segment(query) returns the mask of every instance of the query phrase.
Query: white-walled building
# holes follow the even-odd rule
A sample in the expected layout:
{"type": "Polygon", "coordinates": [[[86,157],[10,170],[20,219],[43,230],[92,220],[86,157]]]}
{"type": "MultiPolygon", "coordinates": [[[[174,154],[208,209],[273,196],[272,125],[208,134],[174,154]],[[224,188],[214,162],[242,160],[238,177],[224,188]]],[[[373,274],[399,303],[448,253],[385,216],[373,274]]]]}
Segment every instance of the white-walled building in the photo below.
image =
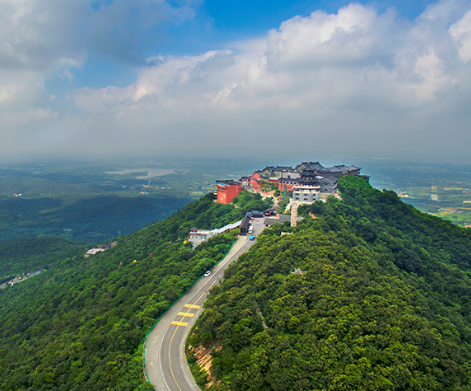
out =
{"type": "Polygon", "coordinates": [[[308,185],[298,185],[294,187],[292,198],[292,202],[299,204],[306,203],[312,203],[320,199],[320,195],[320,191],[319,193],[320,186],[308,185]]]}
{"type": "Polygon", "coordinates": [[[242,220],[238,221],[239,222],[229,224],[221,228],[216,229],[212,230],[199,230],[195,227],[191,228],[190,231],[188,241],[192,243],[193,247],[195,247],[201,243],[207,240],[211,237],[215,236],[238,227],[242,224],[242,220]]]}

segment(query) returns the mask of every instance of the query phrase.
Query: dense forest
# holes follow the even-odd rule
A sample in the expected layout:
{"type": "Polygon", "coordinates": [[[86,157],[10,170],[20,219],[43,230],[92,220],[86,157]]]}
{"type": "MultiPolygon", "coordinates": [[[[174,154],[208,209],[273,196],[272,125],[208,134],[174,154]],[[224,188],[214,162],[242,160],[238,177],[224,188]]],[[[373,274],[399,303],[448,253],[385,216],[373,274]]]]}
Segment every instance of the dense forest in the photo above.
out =
{"type": "MultiPolygon", "coordinates": [[[[238,231],[219,235],[193,249],[185,240],[192,226],[207,229],[219,227],[242,218],[256,203],[267,202],[245,194],[238,200],[239,208],[215,203],[213,194],[209,194],[183,208],[167,219],[144,229],[118,238],[118,246],[84,259],[82,249],[58,262],[51,269],[22,283],[0,291],[0,390],[149,390],[153,388],[142,379],[142,344],[146,335],[158,317],[210,267],[221,258],[235,240],[238,231]]],[[[3,250],[5,257],[16,255],[11,248],[3,250]]]]}
{"type": "Polygon", "coordinates": [[[114,195],[84,195],[80,196],[28,198],[14,198],[0,199],[0,247],[3,241],[28,236],[52,236],[75,240],[92,242],[110,240],[120,232],[126,234],[142,228],[148,224],[158,221],[170,216],[172,212],[189,203],[191,199],[160,195],[149,195],[137,197],[126,197],[114,195]]]}
{"type": "MultiPolygon", "coordinates": [[[[332,197],[325,203],[320,202],[298,208],[304,219],[293,229],[287,223],[274,225],[259,235],[256,245],[227,269],[224,282],[214,288],[187,342],[189,347],[204,346],[212,351],[211,389],[224,390],[471,390],[471,232],[435,217],[426,215],[401,202],[394,192],[374,190],[362,177],[343,177],[338,181],[343,201],[332,197]]],[[[196,361],[189,348],[189,361],[196,361]]]]}
{"type": "Polygon", "coordinates": [[[39,237],[33,238],[23,238],[0,242],[0,283],[11,279],[17,276],[38,270],[48,269],[53,267],[63,259],[74,255],[78,252],[84,252],[88,249],[84,243],[75,242],[60,238],[50,237],[43,238],[39,237]]]}

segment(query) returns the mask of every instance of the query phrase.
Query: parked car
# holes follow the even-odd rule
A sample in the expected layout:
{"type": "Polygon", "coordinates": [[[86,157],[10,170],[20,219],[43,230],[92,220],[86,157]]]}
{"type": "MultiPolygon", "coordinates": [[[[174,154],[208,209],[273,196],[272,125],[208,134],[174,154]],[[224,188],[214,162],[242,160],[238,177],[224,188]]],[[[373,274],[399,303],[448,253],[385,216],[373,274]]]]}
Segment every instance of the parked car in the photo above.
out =
{"type": "Polygon", "coordinates": [[[207,276],[211,275],[211,271],[207,271],[204,273],[204,277],[209,277],[207,276]]]}

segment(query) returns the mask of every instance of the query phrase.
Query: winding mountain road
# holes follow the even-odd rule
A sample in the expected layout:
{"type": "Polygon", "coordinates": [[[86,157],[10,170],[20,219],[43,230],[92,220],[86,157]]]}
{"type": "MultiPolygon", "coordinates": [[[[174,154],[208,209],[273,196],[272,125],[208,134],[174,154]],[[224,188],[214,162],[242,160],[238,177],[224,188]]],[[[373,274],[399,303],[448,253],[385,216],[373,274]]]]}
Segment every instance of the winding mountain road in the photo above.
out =
{"type": "MultiPolygon", "coordinates": [[[[203,310],[202,306],[208,295],[211,288],[222,280],[224,271],[230,263],[237,259],[240,255],[248,251],[255,241],[250,241],[250,235],[246,236],[241,236],[232,247],[228,254],[212,270],[212,274],[208,277],[203,277],[184,295],[174,304],[160,320],[148,336],[145,351],[145,367],[150,383],[159,391],[181,391],[200,390],[194,380],[187,363],[184,349],[187,336],[192,326],[203,310]]],[[[258,236],[264,229],[264,219],[253,219],[254,235],[258,236]]]]}

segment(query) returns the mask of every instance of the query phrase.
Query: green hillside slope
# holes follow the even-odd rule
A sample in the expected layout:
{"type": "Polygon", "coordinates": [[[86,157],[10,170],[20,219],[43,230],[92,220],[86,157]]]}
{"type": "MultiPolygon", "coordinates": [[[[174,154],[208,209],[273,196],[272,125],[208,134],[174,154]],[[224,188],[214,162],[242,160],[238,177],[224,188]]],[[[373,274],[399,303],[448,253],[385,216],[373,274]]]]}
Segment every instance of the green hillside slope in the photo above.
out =
{"type": "Polygon", "coordinates": [[[212,390],[471,390],[471,232],[439,219],[422,214],[399,200],[394,192],[373,190],[361,177],[344,177],[338,182],[343,199],[301,207],[299,211],[305,217],[296,228],[278,225],[264,231],[253,248],[227,269],[223,285],[214,288],[188,342],[196,348],[200,343],[212,351],[212,390]],[[282,231],[293,234],[280,236],[282,231]]]}
{"type": "Polygon", "coordinates": [[[182,198],[160,195],[149,195],[137,197],[112,195],[81,194],[76,196],[72,195],[42,198],[0,198],[0,246],[2,241],[27,236],[53,236],[76,240],[93,242],[110,240],[120,232],[124,234],[140,229],[151,222],[159,221],[171,215],[171,213],[190,202],[190,198],[182,198]]]}
{"type": "Polygon", "coordinates": [[[84,252],[88,249],[85,244],[64,239],[51,237],[43,238],[23,238],[0,242],[0,283],[13,278],[18,275],[54,267],[61,259],[75,255],[78,252],[84,252]]]}
{"type": "Polygon", "coordinates": [[[84,259],[82,250],[62,260],[51,269],[22,283],[0,291],[0,390],[118,390],[153,389],[143,381],[142,364],[142,344],[146,335],[158,317],[189,287],[228,250],[235,239],[236,232],[220,235],[199,246],[194,250],[184,242],[191,227],[215,228],[240,219],[256,200],[241,203],[241,208],[214,203],[212,194],[188,205],[167,219],[147,228],[119,238],[116,247],[84,259]]]}

